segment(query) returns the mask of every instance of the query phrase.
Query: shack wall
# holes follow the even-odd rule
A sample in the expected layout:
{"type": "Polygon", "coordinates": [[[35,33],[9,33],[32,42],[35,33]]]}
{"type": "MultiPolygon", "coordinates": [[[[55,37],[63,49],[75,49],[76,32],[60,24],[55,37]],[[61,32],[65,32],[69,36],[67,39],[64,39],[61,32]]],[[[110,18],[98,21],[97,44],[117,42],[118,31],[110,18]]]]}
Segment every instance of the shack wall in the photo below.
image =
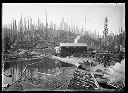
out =
{"type": "Polygon", "coordinates": [[[72,46],[68,47],[70,46],[64,46],[66,47],[61,47],[60,54],[60,56],[66,57],[67,56],[72,56],[72,55],[77,57],[80,56],[85,55],[87,52],[87,47],[85,46],[81,46],[77,47],[79,46],[75,47],[77,46],[70,47],[72,46]]]}

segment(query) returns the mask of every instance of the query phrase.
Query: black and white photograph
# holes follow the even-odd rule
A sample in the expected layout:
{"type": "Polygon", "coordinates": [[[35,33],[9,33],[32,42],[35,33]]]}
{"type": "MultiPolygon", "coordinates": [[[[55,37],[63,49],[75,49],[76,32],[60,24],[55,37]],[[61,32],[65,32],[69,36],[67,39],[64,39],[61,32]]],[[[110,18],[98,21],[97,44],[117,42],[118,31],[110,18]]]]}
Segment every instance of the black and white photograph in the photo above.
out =
{"type": "Polygon", "coordinates": [[[2,79],[2,91],[89,91],[106,92],[125,91],[125,39],[126,35],[125,28],[125,3],[2,3],[2,33],[1,31],[2,39],[2,71],[1,75],[2,79]]]}

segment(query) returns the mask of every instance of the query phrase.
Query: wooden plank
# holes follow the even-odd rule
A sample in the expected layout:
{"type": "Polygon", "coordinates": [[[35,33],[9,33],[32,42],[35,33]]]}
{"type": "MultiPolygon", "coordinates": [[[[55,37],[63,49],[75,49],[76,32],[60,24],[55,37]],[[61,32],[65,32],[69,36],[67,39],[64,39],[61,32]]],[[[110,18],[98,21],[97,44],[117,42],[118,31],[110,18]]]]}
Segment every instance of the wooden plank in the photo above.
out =
{"type": "Polygon", "coordinates": [[[100,87],[96,79],[95,78],[93,73],[91,71],[91,74],[94,80],[95,84],[99,90],[100,87]]]}

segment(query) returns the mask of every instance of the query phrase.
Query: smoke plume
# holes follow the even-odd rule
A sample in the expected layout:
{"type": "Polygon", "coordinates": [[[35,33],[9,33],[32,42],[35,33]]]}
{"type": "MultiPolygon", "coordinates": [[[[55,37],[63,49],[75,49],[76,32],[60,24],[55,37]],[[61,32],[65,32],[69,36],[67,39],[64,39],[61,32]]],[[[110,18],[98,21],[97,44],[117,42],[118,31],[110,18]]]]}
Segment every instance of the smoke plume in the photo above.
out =
{"type": "Polygon", "coordinates": [[[78,43],[78,41],[81,36],[77,36],[77,37],[74,41],[74,43],[78,43]]]}

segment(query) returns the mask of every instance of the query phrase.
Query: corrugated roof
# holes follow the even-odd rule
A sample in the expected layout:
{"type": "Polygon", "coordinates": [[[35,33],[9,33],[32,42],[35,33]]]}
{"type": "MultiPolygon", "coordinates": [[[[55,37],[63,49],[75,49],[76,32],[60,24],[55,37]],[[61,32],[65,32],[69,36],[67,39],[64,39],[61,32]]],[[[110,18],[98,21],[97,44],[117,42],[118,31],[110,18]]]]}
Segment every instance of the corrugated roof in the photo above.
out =
{"type": "Polygon", "coordinates": [[[87,46],[87,44],[83,43],[60,43],[60,46],[87,46]]]}

